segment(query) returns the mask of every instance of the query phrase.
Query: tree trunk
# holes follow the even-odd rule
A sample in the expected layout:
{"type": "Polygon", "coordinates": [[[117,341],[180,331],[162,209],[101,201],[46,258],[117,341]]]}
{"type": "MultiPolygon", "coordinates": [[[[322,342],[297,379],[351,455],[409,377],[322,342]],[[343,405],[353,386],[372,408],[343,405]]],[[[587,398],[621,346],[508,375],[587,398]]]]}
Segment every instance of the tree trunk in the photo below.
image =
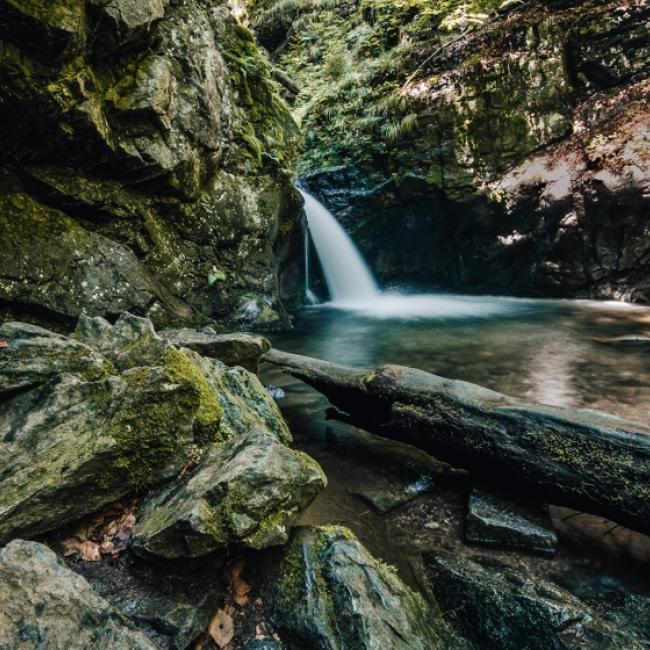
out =
{"type": "Polygon", "coordinates": [[[515,495],[519,491],[549,503],[567,506],[600,515],[633,529],[650,535],[650,427],[645,424],[591,411],[531,404],[469,383],[445,379],[419,370],[393,365],[382,366],[373,370],[358,370],[298,355],[273,350],[264,358],[314,387],[347,415],[344,419],[377,434],[409,443],[455,466],[470,470],[473,474],[507,489],[515,495]]]}

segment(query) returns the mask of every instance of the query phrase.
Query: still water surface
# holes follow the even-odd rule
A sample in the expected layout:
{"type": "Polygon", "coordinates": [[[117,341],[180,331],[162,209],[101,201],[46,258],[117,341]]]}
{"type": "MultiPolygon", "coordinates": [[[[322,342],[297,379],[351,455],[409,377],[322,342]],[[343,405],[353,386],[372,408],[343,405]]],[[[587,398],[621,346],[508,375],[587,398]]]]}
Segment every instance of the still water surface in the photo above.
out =
{"type": "Polygon", "coordinates": [[[618,337],[650,337],[650,309],[620,304],[585,301],[520,300],[506,298],[426,297],[440,302],[437,307],[426,300],[400,297],[383,305],[372,303],[353,310],[325,306],[310,308],[300,314],[293,330],[273,336],[273,345],[280,349],[357,367],[369,367],[386,363],[394,363],[419,368],[442,376],[473,382],[513,396],[547,404],[604,410],[625,417],[644,420],[650,419],[650,342],[616,341],[618,337]]]}

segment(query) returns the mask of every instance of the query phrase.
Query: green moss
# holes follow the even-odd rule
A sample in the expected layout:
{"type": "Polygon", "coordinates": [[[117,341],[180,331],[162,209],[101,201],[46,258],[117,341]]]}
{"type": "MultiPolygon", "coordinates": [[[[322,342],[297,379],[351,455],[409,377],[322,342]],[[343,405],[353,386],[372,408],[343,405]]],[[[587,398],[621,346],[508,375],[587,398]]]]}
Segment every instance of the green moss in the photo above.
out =
{"type": "Polygon", "coordinates": [[[187,383],[194,387],[200,397],[195,419],[195,435],[198,442],[205,444],[217,440],[223,412],[222,407],[204,375],[200,371],[183,353],[175,348],[171,347],[165,352],[164,360],[165,370],[170,380],[179,383],[187,383]]]}
{"type": "Polygon", "coordinates": [[[260,521],[254,532],[246,537],[244,541],[247,545],[253,548],[263,548],[285,542],[287,534],[287,523],[291,518],[291,514],[281,509],[268,515],[260,521]]]}
{"type": "Polygon", "coordinates": [[[227,31],[225,40],[221,45],[221,51],[228,64],[231,80],[237,90],[242,107],[246,112],[246,118],[238,133],[251,160],[260,168],[264,163],[264,154],[268,155],[269,160],[275,160],[280,167],[289,167],[296,155],[298,144],[298,130],[285,103],[280,98],[273,82],[269,63],[260,52],[250,31],[234,21],[232,27],[227,31]]]}
{"type": "Polygon", "coordinates": [[[135,489],[141,489],[151,483],[151,477],[160,475],[160,467],[169,465],[171,459],[177,457],[182,464],[182,454],[187,442],[184,438],[182,431],[187,422],[191,422],[198,406],[198,394],[188,386],[186,390],[179,390],[174,393],[146,391],[144,394],[146,398],[141,404],[130,404],[119,408],[112,418],[107,434],[119,443],[120,454],[99,479],[99,484],[105,488],[118,482],[125,483],[135,489]]]}

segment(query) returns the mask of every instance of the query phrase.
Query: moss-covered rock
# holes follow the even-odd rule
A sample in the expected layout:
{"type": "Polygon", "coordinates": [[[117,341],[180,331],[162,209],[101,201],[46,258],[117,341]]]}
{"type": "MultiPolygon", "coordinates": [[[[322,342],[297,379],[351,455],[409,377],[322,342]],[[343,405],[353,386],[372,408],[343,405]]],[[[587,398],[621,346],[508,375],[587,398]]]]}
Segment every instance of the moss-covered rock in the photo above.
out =
{"type": "Polygon", "coordinates": [[[0,550],[0,604],[2,611],[0,618],[0,647],[15,650],[25,650],[37,648],[68,648],[72,650],[85,650],[91,647],[118,647],[127,650],[155,650],[159,647],[131,624],[126,617],[95,592],[87,581],[65,566],[50,549],[38,543],[16,540],[0,550]]]}
{"type": "Polygon", "coordinates": [[[296,528],[287,547],[260,558],[257,578],[264,581],[265,599],[272,619],[283,641],[291,649],[313,648],[319,650],[330,650],[387,648],[417,650],[451,649],[463,647],[447,626],[438,610],[408,588],[391,568],[372,557],[346,528],[296,528]]]}
{"type": "Polygon", "coordinates": [[[264,354],[270,350],[271,344],[266,338],[249,334],[217,334],[212,328],[194,329],[185,328],[177,330],[162,330],[159,335],[179,347],[189,348],[205,357],[214,358],[229,366],[240,366],[257,375],[259,363],[264,354]]]}
{"type": "Polygon", "coordinates": [[[93,315],[114,315],[126,309],[152,317],[157,324],[196,323],[228,318],[244,294],[253,291],[266,297],[283,316],[280,298],[295,299],[297,278],[283,273],[299,219],[299,202],[289,176],[298,144],[298,129],[274,87],[270,66],[257,47],[251,34],[232,17],[225,3],[206,4],[197,0],[98,1],[16,2],[0,2],[0,80],[2,84],[0,144],[6,155],[0,170],[0,224],[5,235],[0,250],[0,299],[15,315],[30,314],[42,321],[72,320],[83,310],[93,315]],[[19,252],[29,255],[21,264],[19,252]]]}
{"type": "Polygon", "coordinates": [[[194,558],[204,556],[230,545],[239,544],[256,549],[283,544],[287,541],[291,527],[302,511],[325,485],[325,477],[318,465],[306,455],[288,448],[271,433],[254,428],[233,440],[212,447],[196,471],[183,482],[165,489],[145,502],[139,514],[132,542],[133,549],[137,552],[169,559],[187,557],[194,558]]]}
{"type": "Polygon", "coordinates": [[[277,64],[294,79],[301,91],[294,99],[294,112],[305,132],[305,149],[298,166],[306,187],[332,209],[358,244],[381,281],[477,291],[495,291],[529,295],[567,295],[648,301],[647,245],[648,183],[643,152],[647,150],[647,79],[650,68],[649,7],[645,4],[625,5],[609,0],[517,3],[488,0],[429,2],[425,0],[308,1],[249,0],[250,21],[277,64]],[[533,163],[537,172],[524,184],[517,181],[533,163]],[[569,190],[556,195],[544,187],[562,184],[569,190]]]}

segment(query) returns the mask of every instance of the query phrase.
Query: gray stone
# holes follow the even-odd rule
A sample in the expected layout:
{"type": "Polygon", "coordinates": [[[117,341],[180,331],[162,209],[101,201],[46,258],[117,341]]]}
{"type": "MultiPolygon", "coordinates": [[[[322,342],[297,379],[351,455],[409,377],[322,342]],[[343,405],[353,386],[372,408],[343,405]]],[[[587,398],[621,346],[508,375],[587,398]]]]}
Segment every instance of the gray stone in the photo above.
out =
{"type": "MultiPolygon", "coordinates": [[[[0,350],[0,364],[9,369],[10,382],[24,389],[10,394],[0,404],[0,448],[3,454],[0,469],[0,541],[16,536],[33,536],[63,525],[131,492],[159,484],[177,475],[197,449],[215,439],[219,432],[222,409],[201,371],[181,352],[167,343],[162,357],[152,352],[155,342],[149,337],[119,337],[114,347],[106,350],[123,370],[119,375],[109,360],[83,343],[19,324],[9,324],[4,331],[11,336],[8,348],[0,350]]],[[[102,325],[105,332],[122,332],[133,317],[127,316],[113,328],[102,325]]],[[[141,319],[135,322],[147,333],[152,324],[141,319]]]]}
{"type": "Polygon", "coordinates": [[[100,595],[122,612],[139,628],[166,650],[184,650],[204,632],[215,613],[223,604],[225,596],[225,588],[220,578],[223,573],[222,559],[207,566],[167,565],[163,572],[158,565],[140,560],[127,553],[110,561],[96,562],[74,562],[74,569],[84,577],[100,595]]]}
{"type": "Polygon", "coordinates": [[[202,372],[220,404],[223,412],[220,427],[220,431],[225,438],[234,438],[255,428],[270,432],[279,440],[287,444],[292,441],[292,435],[277,405],[255,375],[241,367],[230,368],[218,361],[203,357],[189,349],[183,351],[202,372]]]}
{"type": "Polygon", "coordinates": [[[406,586],[392,569],[374,558],[346,529],[301,527],[294,530],[290,543],[284,548],[268,554],[260,560],[267,602],[271,618],[283,642],[292,650],[339,650],[346,648],[357,650],[450,650],[461,646],[442,618],[439,612],[406,586]]]}
{"type": "Polygon", "coordinates": [[[270,343],[265,337],[242,333],[222,334],[210,333],[195,329],[185,328],[174,330],[164,330],[158,333],[163,338],[180,347],[188,348],[204,356],[216,359],[229,366],[241,366],[253,373],[257,373],[259,363],[264,354],[272,347],[270,343]]]}
{"type": "Polygon", "coordinates": [[[460,635],[468,639],[476,650],[562,650],[578,647],[597,648],[601,650],[640,650],[646,646],[642,638],[620,629],[617,624],[598,615],[587,605],[559,587],[540,579],[524,579],[511,569],[483,566],[470,560],[444,555],[425,554],[424,562],[430,586],[443,610],[460,635]]]}
{"type": "Polygon", "coordinates": [[[325,485],[325,477],[317,463],[304,454],[288,448],[269,432],[254,429],[232,441],[213,445],[197,470],[188,478],[145,500],[138,516],[131,543],[136,552],[170,559],[201,557],[235,543],[257,549],[285,543],[292,526],[302,511],[325,485]]]}
{"type": "Polygon", "coordinates": [[[0,649],[5,650],[87,650],[91,648],[118,648],[128,650],[154,650],[159,647],[131,625],[123,615],[95,592],[85,579],[68,569],[50,549],[38,543],[15,540],[0,551],[0,649]]]}
{"type": "Polygon", "coordinates": [[[549,515],[542,509],[527,504],[517,503],[505,497],[476,488],[469,495],[468,510],[465,521],[465,538],[468,543],[509,550],[524,551],[549,556],[554,555],[557,549],[558,540],[549,515]]]}
{"type": "Polygon", "coordinates": [[[353,493],[366,501],[379,513],[383,514],[409,502],[430,490],[433,484],[432,479],[424,475],[416,478],[404,476],[399,478],[394,476],[390,477],[384,473],[385,480],[381,485],[373,486],[363,486],[353,493]]]}
{"type": "Polygon", "coordinates": [[[42,384],[64,372],[80,375],[90,381],[102,379],[115,372],[108,360],[87,345],[64,336],[30,324],[15,322],[9,322],[0,326],[0,339],[7,343],[7,348],[0,348],[0,392],[24,389],[42,384]]]}

